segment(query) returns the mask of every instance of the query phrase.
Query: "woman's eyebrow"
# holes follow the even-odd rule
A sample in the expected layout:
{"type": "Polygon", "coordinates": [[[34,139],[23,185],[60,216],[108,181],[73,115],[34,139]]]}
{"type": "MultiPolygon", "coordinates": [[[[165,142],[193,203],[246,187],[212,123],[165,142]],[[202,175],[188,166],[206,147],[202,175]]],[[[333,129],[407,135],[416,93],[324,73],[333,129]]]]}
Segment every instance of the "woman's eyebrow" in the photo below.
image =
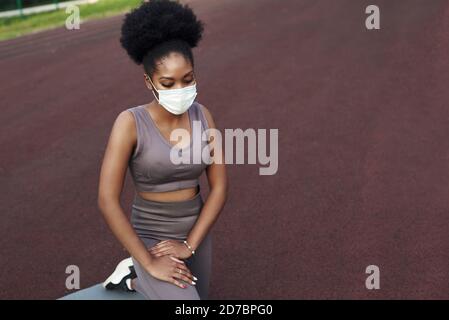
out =
{"type": "MultiPolygon", "coordinates": [[[[175,79],[171,77],[167,77],[163,76],[159,78],[159,80],[164,79],[174,80],[175,79]]],[[[183,78],[187,76],[188,75],[194,71],[192,70],[188,72],[183,76],[183,78]]]]}

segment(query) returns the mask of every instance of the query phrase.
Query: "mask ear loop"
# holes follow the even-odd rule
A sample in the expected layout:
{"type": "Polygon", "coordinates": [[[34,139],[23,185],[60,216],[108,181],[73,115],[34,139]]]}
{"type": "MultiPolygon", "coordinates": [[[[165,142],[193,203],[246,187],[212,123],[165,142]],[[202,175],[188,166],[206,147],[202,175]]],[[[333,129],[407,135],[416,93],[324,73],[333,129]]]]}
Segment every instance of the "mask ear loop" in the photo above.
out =
{"type": "Polygon", "coordinates": [[[160,102],[158,98],[156,96],[154,92],[155,89],[159,94],[159,91],[157,90],[152,82],[150,77],[146,74],[144,75],[146,75],[146,79],[149,80],[153,88],[153,90],[151,90],[154,96],[160,105],[160,102]]]}

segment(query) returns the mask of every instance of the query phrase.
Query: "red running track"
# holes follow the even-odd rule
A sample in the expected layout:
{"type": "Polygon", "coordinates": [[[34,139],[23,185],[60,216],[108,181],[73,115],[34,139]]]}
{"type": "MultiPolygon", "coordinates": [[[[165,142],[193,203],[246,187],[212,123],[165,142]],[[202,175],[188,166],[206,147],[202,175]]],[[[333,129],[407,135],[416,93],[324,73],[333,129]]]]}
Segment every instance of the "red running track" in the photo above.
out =
{"type": "MultiPolygon", "coordinates": [[[[231,188],[229,199],[214,229],[213,273],[210,294],[213,299],[348,299],[449,298],[449,117],[448,98],[449,2],[441,0],[376,1],[381,11],[381,30],[369,31],[364,28],[365,7],[373,1],[347,0],[244,0],[194,0],[189,2],[206,25],[204,39],[195,51],[199,95],[197,99],[211,110],[219,128],[279,129],[279,169],[275,176],[259,176],[258,169],[261,165],[227,165],[231,188]],[[372,264],[380,266],[382,289],[372,291],[365,289],[365,268],[372,264]]],[[[0,218],[0,298],[54,299],[69,293],[65,288],[65,267],[74,263],[81,269],[81,286],[85,288],[102,281],[127,254],[109,231],[96,206],[99,171],[108,136],[115,117],[126,108],[151,101],[152,95],[144,86],[141,68],[134,65],[120,46],[118,38],[122,16],[83,24],[78,32],[59,29],[0,43],[1,114],[0,119],[0,188],[2,211],[0,218]]],[[[134,189],[128,173],[122,200],[123,206],[129,214],[134,189]]],[[[201,182],[206,197],[207,180],[203,175],[201,182]]]]}

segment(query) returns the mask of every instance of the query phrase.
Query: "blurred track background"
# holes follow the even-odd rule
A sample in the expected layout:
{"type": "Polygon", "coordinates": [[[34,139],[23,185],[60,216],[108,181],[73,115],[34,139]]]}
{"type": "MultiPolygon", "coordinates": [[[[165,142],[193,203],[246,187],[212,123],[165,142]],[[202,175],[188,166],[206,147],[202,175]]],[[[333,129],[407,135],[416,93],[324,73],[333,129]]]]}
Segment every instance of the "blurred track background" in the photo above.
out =
{"type": "MultiPolygon", "coordinates": [[[[204,39],[194,51],[198,84],[198,101],[208,107],[223,133],[225,128],[279,129],[279,169],[275,176],[259,176],[258,165],[228,165],[230,188],[229,199],[213,231],[214,236],[213,271],[210,295],[212,299],[352,299],[449,298],[449,117],[448,98],[449,2],[444,0],[361,1],[357,0],[194,0],[187,1],[206,24],[204,39]],[[371,4],[379,5],[381,13],[381,30],[369,31],[365,28],[365,7],[371,4]],[[380,266],[382,289],[370,291],[365,288],[365,268],[372,264],[380,266]]],[[[82,289],[104,280],[127,254],[106,226],[96,205],[99,172],[108,137],[114,120],[120,112],[130,107],[150,102],[153,97],[144,85],[142,68],[134,65],[118,43],[123,15],[83,23],[80,30],[56,29],[0,42],[1,111],[0,116],[0,235],[0,299],[54,299],[71,292],[65,289],[66,267],[73,264],[80,267],[82,289]]],[[[123,208],[130,213],[134,189],[128,172],[122,199],[123,208]]],[[[207,198],[207,181],[204,175],[201,180],[203,196],[207,198]]]]}

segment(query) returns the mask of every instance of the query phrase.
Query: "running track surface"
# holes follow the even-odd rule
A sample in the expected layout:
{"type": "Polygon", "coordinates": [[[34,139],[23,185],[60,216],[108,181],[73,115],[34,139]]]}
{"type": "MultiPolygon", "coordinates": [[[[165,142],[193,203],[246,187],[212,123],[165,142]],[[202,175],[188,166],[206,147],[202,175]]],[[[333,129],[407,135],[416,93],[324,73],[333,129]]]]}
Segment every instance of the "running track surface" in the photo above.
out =
{"type": "MultiPolygon", "coordinates": [[[[449,116],[448,99],[449,1],[375,1],[381,10],[381,30],[369,31],[364,27],[365,9],[372,1],[292,0],[253,0],[194,0],[189,2],[206,26],[203,42],[194,50],[199,87],[198,100],[211,110],[219,128],[279,129],[279,169],[275,176],[259,176],[260,164],[228,165],[230,188],[229,199],[214,228],[213,272],[210,295],[214,299],[350,299],[449,298],[449,116]],[[381,290],[366,290],[367,265],[376,265],[380,267],[381,290]]],[[[81,271],[81,287],[86,288],[103,281],[127,254],[108,229],[96,205],[99,171],[111,127],[116,116],[127,108],[152,101],[152,94],[144,87],[142,70],[127,57],[118,40],[122,16],[82,24],[80,30],[59,29],[0,43],[1,96],[0,159],[2,213],[0,217],[0,298],[55,299],[72,292],[65,288],[66,266],[77,265],[81,271]]],[[[121,204],[129,214],[134,190],[128,172],[121,204]]],[[[207,181],[204,175],[201,180],[203,196],[207,198],[207,181]]]]}

